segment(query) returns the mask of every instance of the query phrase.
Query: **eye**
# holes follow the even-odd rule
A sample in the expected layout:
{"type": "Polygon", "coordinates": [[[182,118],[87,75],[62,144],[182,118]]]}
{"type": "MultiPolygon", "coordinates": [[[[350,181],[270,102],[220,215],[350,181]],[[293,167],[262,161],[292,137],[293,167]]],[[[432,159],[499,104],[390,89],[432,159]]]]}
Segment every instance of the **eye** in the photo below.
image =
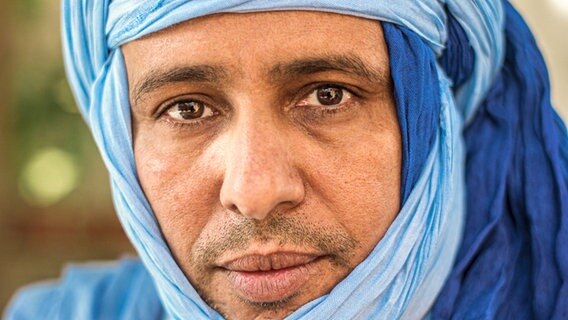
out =
{"type": "Polygon", "coordinates": [[[183,101],[175,102],[170,105],[165,112],[169,117],[177,121],[181,121],[196,120],[214,116],[215,112],[203,102],[192,100],[183,101]]]}
{"type": "Polygon", "coordinates": [[[316,106],[320,105],[327,106],[337,106],[347,101],[352,98],[352,94],[346,89],[340,86],[336,85],[324,85],[317,88],[308,95],[304,100],[300,102],[300,105],[316,106]]]}

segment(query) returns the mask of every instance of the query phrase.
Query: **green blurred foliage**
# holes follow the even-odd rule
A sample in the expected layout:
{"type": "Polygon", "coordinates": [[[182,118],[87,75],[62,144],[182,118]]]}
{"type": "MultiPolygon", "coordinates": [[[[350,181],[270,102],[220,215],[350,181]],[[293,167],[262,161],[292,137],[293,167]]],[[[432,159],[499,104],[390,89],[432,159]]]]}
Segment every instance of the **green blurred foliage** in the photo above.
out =
{"type": "Polygon", "coordinates": [[[0,313],[16,289],[31,282],[58,277],[65,262],[114,259],[124,252],[131,252],[131,248],[121,230],[113,210],[107,174],[87,126],[78,112],[75,102],[65,78],[61,50],[59,13],[60,1],[46,0],[9,0],[0,4],[0,51],[8,59],[0,59],[0,193],[0,249],[0,313]],[[60,186],[63,180],[73,181],[73,189],[55,202],[34,202],[21,186],[22,182],[29,178],[29,171],[42,180],[39,186],[60,186]],[[64,171],[58,171],[41,173],[42,168],[53,169],[36,163],[43,155],[56,169],[72,163],[75,176],[65,178],[64,171]]]}
{"type": "Polygon", "coordinates": [[[57,146],[77,156],[79,161],[83,163],[88,160],[85,156],[87,151],[85,147],[91,139],[80,116],[76,113],[69,113],[75,107],[61,69],[54,66],[53,70],[47,73],[38,74],[32,70],[21,72],[14,77],[16,82],[14,112],[15,123],[14,130],[14,143],[12,153],[15,158],[18,172],[20,171],[28,158],[36,151],[46,147],[57,146]]]}
{"type": "MultiPolygon", "coordinates": [[[[77,109],[75,102],[66,81],[62,60],[59,24],[59,1],[26,0],[13,2],[11,9],[14,13],[12,20],[13,29],[18,31],[11,38],[13,60],[10,65],[11,99],[12,103],[7,112],[12,120],[9,127],[8,164],[11,167],[9,181],[15,191],[25,168],[39,151],[49,148],[55,148],[63,151],[72,156],[79,170],[79,184],[69,196],[62,200],[63,204],[52,209],[64,214],[70,212],[76,213],[78,207],[88,208],[92,199],[106,199],[103,206],[99,200],[96,207],[109,213],[111,205],[106,175],[88,129],[77,109]],[[96,183],[90,181],[94,176],[96,183]]],[[[23,210],[9,210],[15,212],[32,210],[33,203],[26,203],[22,194],[16,194],[23,210]]]]}
{"type": "MultiPolygon", "coordinates": [[[[37,16],[42,9],[45,9],[45,6],[50,4],[51,1],[33,0],[17,0],[12,2],[12,8],[17,20],[37,18],[37,16]]],[[[57,0],[52,2],[58,2],[57,0]]]]}

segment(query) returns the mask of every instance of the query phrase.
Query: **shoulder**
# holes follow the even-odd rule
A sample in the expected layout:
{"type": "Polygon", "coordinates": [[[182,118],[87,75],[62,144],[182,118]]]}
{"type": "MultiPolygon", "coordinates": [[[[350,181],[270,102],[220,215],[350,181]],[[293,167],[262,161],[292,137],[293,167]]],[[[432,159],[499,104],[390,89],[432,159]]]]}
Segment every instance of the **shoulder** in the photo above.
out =
{"type": "Polygon", "coordinates": [[[5,314],[6,320],[45,319],[156,319],[160,317],[161,311],[161,305],[153,281],[140,261],[135,259],[124,259],[111,263],[91,263],[83,265],[71,265],[66,268],[62,277],[58,281],[36,284],[20,289],[12,300],[5,314]]]}

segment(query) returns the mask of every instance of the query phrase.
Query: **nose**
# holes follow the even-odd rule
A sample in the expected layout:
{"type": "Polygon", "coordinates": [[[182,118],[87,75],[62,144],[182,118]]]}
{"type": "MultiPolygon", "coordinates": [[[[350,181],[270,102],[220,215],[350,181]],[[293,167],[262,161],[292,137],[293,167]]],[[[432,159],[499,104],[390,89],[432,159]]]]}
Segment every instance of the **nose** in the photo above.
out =
{"type": "Polygon", "coordinates": [[[225,172],[220,193],[220,201],[224,208],[257,220],[263,220],[276,208],[280,206],[287,208],[296,206],[303,200],[305,193],[302,179],[292,163],[286,135],[277,129],[273,121],[262,121],[250,119],[243,119],[230,132],[229,144],[225,149],[225,172]]]}

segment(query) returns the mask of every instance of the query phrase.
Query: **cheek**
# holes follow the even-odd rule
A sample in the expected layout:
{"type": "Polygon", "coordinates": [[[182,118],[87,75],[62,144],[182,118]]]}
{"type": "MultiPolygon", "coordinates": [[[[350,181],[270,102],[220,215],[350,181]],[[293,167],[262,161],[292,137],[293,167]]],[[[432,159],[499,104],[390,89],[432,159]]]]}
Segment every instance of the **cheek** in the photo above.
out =
{"type": "Polygon", "coordinates": [[[330,209],[335,220],[346,229],[360,244],[360,250],[357,254],[357,260],[362,260],[372,249],[382,237],[400,210],[401,140],[397,122],[392,122],[382,127],[377,128],[376,124],[381,122],[376,121],[368,126],[364,125],[359,126],[357,130],[351,130],[345,139],[339,144],[331,148],[322,148],[319,154],[314,154],[309,162],[315,164],[308,170],[311,187],[326,207],[330,209]]]}
{"type": "Polygon", "coordinates": [[[153,209],[163,234],[171,250],[177,258],[188,252],[210,218],[215,207],[219,205],[218,191],[219,185],[214,173],[216,172],[216,162],[211,159],[205,159],[208,154],[191,151],[198,149],[183,145],[174,141],[158,141],[154,137],[146,137],[140,133],[135,142],[135,159],[141,185],[144,192],[153,209]]]}
{"type": "Polygon", "coordinates": [[[372,248],[382,237],[400,210],[400,153],[398,148],[393,148],[399,141],[393,137],[382,136],[379,143],[366,150],[358,150],[360,154],[358,164],[352,172],[352,177],[349,181],[356,194],[351,197],[352,206],[351,215],[345,219],[358,222],[354,231],[359,235],[362,244],[366,243],[368,249],[372,248]]]}

